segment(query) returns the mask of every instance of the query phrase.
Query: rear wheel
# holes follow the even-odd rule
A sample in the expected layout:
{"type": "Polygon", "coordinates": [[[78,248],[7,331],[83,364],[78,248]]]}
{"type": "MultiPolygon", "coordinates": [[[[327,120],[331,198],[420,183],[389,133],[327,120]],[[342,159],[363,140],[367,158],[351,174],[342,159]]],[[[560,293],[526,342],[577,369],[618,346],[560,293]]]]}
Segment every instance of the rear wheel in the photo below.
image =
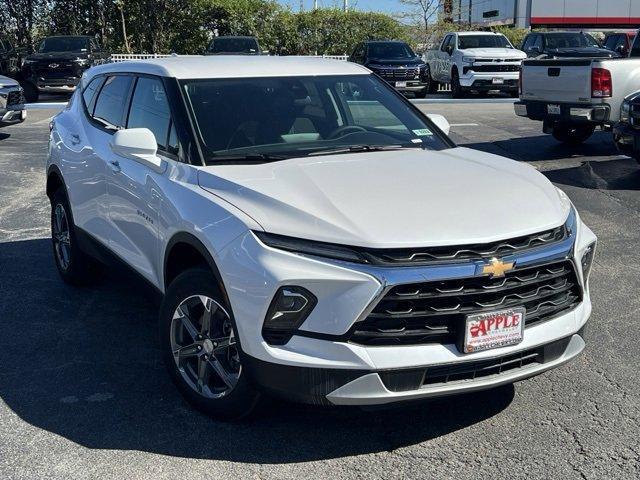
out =
{"type": "Polygon", "coordinates": [[[59,273],[64,282],[72,285],[79,286],[90,284],[95,280],[100,270],[99,264],[80,249],[71,211],[65,190],[61,186],[53,195],[51,201],[51,225],[52,243],[55,263],[59,273]]]}
{"type": "Polygon", "coordinates": [[[160,314],[160,336],[163,359],[175,384],[184,397],[194,406],[209,415],[228,420],[241,418],[251,413],[260,398],[259,394],[250,383],[243,369],[237,332],[228,307],[212,274],[204,268],[194,268],[181,273],[169,286],[162,304],[160,314]]]}
{"type": "Polygon", "coordinates": [[[558,125],[553,128],[552,134],[554,138],[560,142],[570,145],[579,145],[583,143],[591,137],[595,131],[595,127],[590,125],[577,126],[565,125],[558,125]]]}

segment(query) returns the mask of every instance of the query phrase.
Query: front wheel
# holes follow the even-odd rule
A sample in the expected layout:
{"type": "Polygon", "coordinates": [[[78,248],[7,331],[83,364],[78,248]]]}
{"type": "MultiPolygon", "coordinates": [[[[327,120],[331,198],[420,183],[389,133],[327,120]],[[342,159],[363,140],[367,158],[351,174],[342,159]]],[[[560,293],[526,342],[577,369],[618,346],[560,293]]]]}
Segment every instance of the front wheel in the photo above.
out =
{"type": "Polygon", "coordinates": [[[418,98],[424,98],[428,92],[428,94],[434,94],[438,92],[439,85],[438,82],[434,81],[431,75],[430,68],[427,67],[424,76],[424,82],[426,86],[423,92],[423,95],[418,98]]]}
{"type": "Polygon", "coordinates": [[[261,396],[250,383],[242,365],[238,335],[229,309],[225,302],[213,275],[207,269],[195,268],[183,272],[170,285],[162,303],[159,320],[161,345],[163,360],[176,386],[189,403],[205,413],[226,420],[235,420],[249,415],[261,396]]]}
{"type": "Polygon", "coordinates": [[[462,86],[461,87],[459,75],[457,71],[454,71],[452,75],[451,86],[451,91],[452,97],[457,99],[464,98],[466,92],[462,86]]]}
{"type": "Polygon", "coordinates": [[[559,125],[554,127],[552,133],[553,137],[560,142],[570,145],[580,145],[589,139],[593,134],[595,130],[595,127],[590,125],[576,126],[559,125]]]}
{"type": "Polygon", "coordinates": [[[33,83],[29,82],[25,82],[21,85],[24,92],[25,100],[29,103],[36,103],[39,98],[39,92],[37,87],[33,83]]]}

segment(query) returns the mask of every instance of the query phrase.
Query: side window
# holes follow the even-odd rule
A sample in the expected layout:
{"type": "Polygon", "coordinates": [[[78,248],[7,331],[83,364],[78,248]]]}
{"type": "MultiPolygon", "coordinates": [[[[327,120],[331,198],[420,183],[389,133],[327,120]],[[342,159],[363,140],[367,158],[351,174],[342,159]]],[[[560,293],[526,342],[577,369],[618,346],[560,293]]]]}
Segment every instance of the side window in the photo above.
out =
{"type": "Polygon", "coordinates": [[[132,100],[127,124],[127,128],[148,128],[155,135],[159,150],[169,151],[169,145],[168,141],[170,122],[171,124],[170,110],[166,94],[162,82],[157,78],[140,77],[137,82],[132,100]]]}
{"type": "Polygon", "coordinates": [[[100,88],[104,82],[105,78],[103,77],[95,77],[84,90],[82,94],[85,105],[89,114],[92,115],[96,97],[96,93],[100,90],[100,88]]]}
{"type": "Polygon", "coordinates": [[[522,46],[522,50],[525,51],[529,50],[533,45],[535,36],[531,35],[528,35],[525,39],[522,46]]]}
{"type": "Polygon", "coordinates": [[[538,47],[542,52],[544,49],[544,39],[542,35],[537,35],[536,38],[534,45],[536,47],[538,47]]]}
{"type": "Polygon", "coordinates": [[[443,41],[441,47],[441,51],[445,52],[447,51],[447,47],[451,39],[451,35],[447,35],[443,41]]]}
{"type": "Polygon", "coordinates": [[[93,118],[102,123],[109,128],[116,129],[124,127],[124,117],[130,89],[133,77],[128,75],[115,75],[107,78],[98,96],[93,114],[93,118]]]}

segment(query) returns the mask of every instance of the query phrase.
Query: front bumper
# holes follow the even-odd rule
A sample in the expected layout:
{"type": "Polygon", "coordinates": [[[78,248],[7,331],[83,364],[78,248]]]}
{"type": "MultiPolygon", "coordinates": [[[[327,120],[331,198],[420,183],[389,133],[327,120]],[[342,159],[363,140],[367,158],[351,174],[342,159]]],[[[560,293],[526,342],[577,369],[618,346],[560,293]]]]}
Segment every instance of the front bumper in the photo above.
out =
{"type": "Polygon", "coordinates": [[[371,405],[438,396],[490,387],[532,376],[561,364],[577,355],[585,346],[580,334],[591,313],[590,295],[578,259],[595,240],[593,233],[578,221],[581,226],[571,242],[523,254],[519,261],[523,264],[572,258],[580,283],[584,286],[582,301],[572,310],[526,329],[523,341],[517,345],[469,354],[462,354],[455,344],[430,343],[424,344],[377,346],[357,344],[341,338],[357,322],[365,318],[385,292],[393,286],[441,279],[466,278],[474,275],[475,267],[457,263],[454,269],[445,265],[394,268],[359,265],[291,253],[265,246],[249,231],[224,249],[216,259],[224,280],[237,327],[247,372],[262,388],[296,400],[325,404],[371,405]],[[317,305],[293,337],[283,346],[270,345],[262,338],[262,324],[273,296],[279,288],[294,285],[307,289],[319,299],[317,305]],[[448,366],[459,366],[469,362],[484,362],[546,347],[567,338],[567,346],[556,357],[544,356],[544,361],[497,375],[452,382],[421,384],[415,373],[448,366]],[[411,371],[416,383],[408,390],[390,389],[389,378],[411,371]]]}
{"type": "Polygon", "coordinates": [[[563,123],[568,124],[607,124],[609,120],[611,110],[610,106],[606,104],[592,105],[522,100],[514,103],[514,108],[516,115],[529,118],[530,120],[542,121],[555,124],[563,123]],[[550,113],[549,105],[560,107],[560,113],[550,113]]]}
{"type": "Polygon", "coordinates": [[[26,119],[27,114],[20,88],[16,87],[8,87],[0,89],[0,127],[3,127],[20,123],[26,119]],[[21,97],[17,101],[20,103],[15,103],[15,97],[21,97]]]}
{"type": "Polygon", "coordinates": [[[392,80],[385,80],[388,84],[400,92],[410,92],[414,93],[423,91],[427,88],[427,84],[419,80],[396,81],[392,80]]]}
{"type": "Polygon", "coordinates": [[[39,91],[45,93],[73,93],[80,81],[80,77],[67,77],[65,78],[53,78],[55,79],[40,78],[35,82],[39,91]]]}
{"type": "Polygon", "coordinates": [[[519,74],[516,72],[479,73],[471,71],[460,76],[460,85],[465,88],[482,91],[513,91],[518,89],[518,80],[519,74]]]}

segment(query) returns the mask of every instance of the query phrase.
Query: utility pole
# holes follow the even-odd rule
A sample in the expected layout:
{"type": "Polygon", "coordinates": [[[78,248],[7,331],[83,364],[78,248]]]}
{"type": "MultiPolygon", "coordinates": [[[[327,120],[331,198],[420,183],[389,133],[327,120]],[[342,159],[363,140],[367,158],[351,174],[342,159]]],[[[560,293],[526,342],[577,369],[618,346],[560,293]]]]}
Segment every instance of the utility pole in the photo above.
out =
{"type": "Polygon", "coordinates": [[[347,12],[348,10],[348,0],[344,0],[344,4],[343,8],[344,12],[347,12]]]}
{"type": "Polygon", "coordinates": [[[314,11],[318,9],[318,0],[314,0],[314,2],[313,7],[314,11]]]}

